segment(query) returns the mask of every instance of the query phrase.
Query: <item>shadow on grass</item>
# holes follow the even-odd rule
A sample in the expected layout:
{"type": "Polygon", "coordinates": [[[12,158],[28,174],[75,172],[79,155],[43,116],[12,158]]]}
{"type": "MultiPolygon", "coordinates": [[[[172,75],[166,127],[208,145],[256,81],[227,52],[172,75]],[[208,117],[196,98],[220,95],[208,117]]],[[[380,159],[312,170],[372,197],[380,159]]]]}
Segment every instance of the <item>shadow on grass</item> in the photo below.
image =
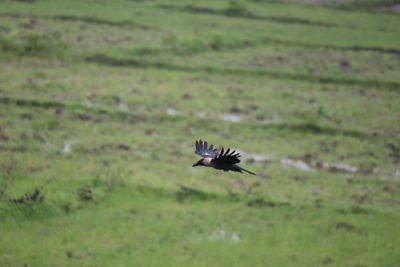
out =
{"type": "Polygon", "coordinates": [[[273,44],[287,46],[301,47],[312,48],[321,48],[337,50],[346,51],[364,51],[384,53],[400,55],[400,49],[391,48],[387,48],[375,46],[348,46],[326,45],[318,44],[314,43],[284,40],[273,38],[267,37],[269,38],[264,38],[263,43],[264,44],[273,44]]]}
{"type": "Polygon", "coordinates": [[[256,198],[258,199],[251,200],[246,203],[248,207],[283,207],[290,206],[291,204],[287,202],[281,202],[267,201],[262,198],[256,198]]]}
{"type": "Polygon", "coordinates": [[[373,79],[353,79],[345,77],[338,78],[334,77],[318,75],[300,74],[295,73],[281,72],[262,69],[226,68],[222,68],[210,66],[195,66],[195,67],[179,65],[163,62],[152,62],[140,60],[116,58],[102,54],[99,54],[85,58],[87,59],[85,61],[104,65],[122,67],[143,68],[149,68],[162,69],[174,71],[191,72],[203,72],[211,74],[220,74],[249,75],[262,76],[276,79],[304,81],[309,82],[325,84],[347,85],[354,86],[360,86],[368,88],[376,88],[388,90],[394,90],[399,91],[400,87],[400,83],[381,81],[373,79]]]}
{"type": "Polygon", "coordinates": [[[344,214],[366,215],[370,215],[375,213],[375,211],[370,209],[365,208],[358,206],[352,206],[345,209],[339,209],[335,210],[339,213],[344,214]]]}
{"type": "Polygon", "coordinates": [[[267,37],[260,39],[251,39],[235,40],[231,38],[225,38],[221,36],[213,36],[215,37],[208,41],[203,40],[183,41],[173,40],[169,43],[160,48],[140,47],[135,48],[130,52],[134,55],[142,56],[151,55],[157,55],[165,53],[176,55],[190,55],[202,53],[210,51],[225,51],[243,49],[265,45],[268,45],[284,47],[297,47],[308,49],[327,49],[341,51],[368,52],[391,54],[400,55],[400,49],[369,46],[341,46],[295,41],[284,40],[267,37]]]}
{"type": "Polygon", "coordinates": [[[65,109],[72,112],[70,118],[85,121],[91,122],[100,123],[104,120],[111,119],[115,121],[121,121],[129,123],[135,123],[141,121],[146,121],[147,119],[145,116],[132,114],[127,112],[115,111],[107,107],[88,107],[82,104],[78,103],[67,103],[56,101],[52,101],[32,99],[26,99],[6,97],[0,97],[0,104],[7,105],[14,105],[23,108],[27,108],[34,107],[46,109],[54,109],[54,113],[57,115],[62,115],[65,109]]]}
{"type": "Polygon", "coordinates": [[[255,20],[271,21],[273,22],[287,24],[303,24],[324,27],[334,27],[335,25],[328,23],[315,21],[311,21],[306,19],[278,16],[264,16],[256,15],[243,8],[228,7],[227,9],[220,10],[209,8],[193,6],[194,5],[187,5],[182,7],[164,4],[159,6],[160,8],[168,10],[201,14],[207,14],[224,16],[237,18],[241,18],[255,20]]]}
{"type": "MultiPolygon", "coordinates": [[[[74,103],[70,104],[61,102],[30,99],[16,99],[8,97],[0,97],[0,104],[7,105],[15,105],[21,107],[35,107],[47,109],[54,108],[56,114],[63,110],[76,111],[84,111],[79,113],[73,113],[71,118],[78,119],[84,121],[90,121],[99,123],[104,119],[109,119],[132,123],[147,121],[154,121],[158,123],[165,121],[186,121],[189,116],[181,115],[172,116],[164,115],[154,116],[135,115],[128,112],[114,111],[112,109],[89,107],[79,104],[74,103]]],[[[348,136],[361,139],[375,139],[385,136],[376,136],[358,131],[341,129],[323,126],[313,123],[291,124],[285,123],[262,124],[243,122],[231,123],[231,127],[248,127],[254,130],[260,129],[265,130],[275,130],[281,132],[287,131],[290,132],[294,132],[309,133],[319,135],[339,135],[348,136]]],[[[214,127],[214,123],[220,123],[220,120],[215,120],[203,119],[204,123],[202,125],[205,127],[214,127]]]]}
{"type": "MultiPolygon", "coordinates": [[[[185,115],[179,116],[166,116],[166,115],[147,117],[143,115],[133,115],[128,112],[114,111],[101,108],[88,107],[78,104],[70,104],[54,101],[46,101],[31,99],[15,99],[7,97],[0,97],[0,104],[10,105],[14,105],[22,107],[37,107],[46,109],[55,108],[55,113],[60,112],[59,108],[71,111],[81,110],[85,113],[73,113],[71,118],[78,119],[84,121],[91,121],[99,123],[102,121],[102,118],[93,116],[99,115],[104,117],[103,120],[107,118],[131,123],[153,120],[158,122],[174,120],[173,121],[183,121],[187,119],[185,115]],[[95,114],[92,116],[89,114],[95,114]]],[[[362,139],[366,139],[368,138],[375,139],[380,137],[358,131],[340,129],[322,126],[312,123],[295,124],[281,123],[266,124],[248,123],[244,122],[242,123],[233,123],[231,127],[243,127],[247,126],[253,129],[261,128],[264,130],[276,130],[280,132],[286,131],[291,132],[309,133],[319,135],[342,135],[362,139]]],[[[212,122],[207,119],[203,122],[205,127],[211,123],[210,127],[213,127],[212,122]]]]}
{"type": "MultiPolygon", "coordinates": [[[[260,130],[268,132],[273,132],[275,131],[281,134],[286,132],[291,133],[301,133],[319,135],[338,136],[342,135],[343,136],[351,137],[361,139],[368,139],[372,140],[384,138],[387,138],[387,136],[381,135],[371,134],[359,131],[342,129],[319,125],[315,123],[294,123],[292,124],[283,122],[282,124],[278,122],[269,124],[265,124],[254,122],[225,122],[228,123],[233,131],[246,129],[250,129],[256,131],[260,130]],[[235,129],[236,126],[239,129],[235,129]]],[[[201,118],[194,118],[197,120],[201,120],[201,124],[205,130],[207,128],[214,129],[221,125],[222,121],[217,119],[201,118]]],[[[157,118],[153,116],[153,118],[159,122],[164,121],[186,121],[188,117],[187,115],[180,115],[172,116],[168,115],[166,116],[162,116],[157,118]]]]}
{"type": "Polygon", "coordinates": [[[152,27],[144,25],[131,21],[115,21],[107,20],[95,17],[67,15],[55,15],[51,16],[41,15],[31,15],[33,14],[28,15],[24,14],[8,13],[1,13],[0,16],[6,17],[19,18],[41,19],[65,21],[77,21],[86,23],[90,24],[105,25],[111,26],[122,27],[131,26],[138,27],[144,30],[148,30],[152,27]]]}
{"type": "Polygon", "coordinates": [[[53,101],[47,101],[31,99],[16,99],[8,97],[0,97],[0,104],[13,104],[19,106],[37,107],[46,108],[61,108],[65,106],[65,104],[61,102],[53,101]]]}
{"type": "Polygon", "coordinates": [[[0,53],[4,55],[12,55],[22,57],[26,56],[45,57],[61,57],[65,56],[68,47],[66,43],[59,39],[43,35],[36,33],[28,33],[21,36],[21,37],[18,41],[14,38],[10,38],[5,36],[0,36],[0,53]]]}
{"type": "Polygon", "coordinates": [[[165,46],[160,48],[140,47],[133,49],[133,53],[141,56],[150,55],[157,55],[163,53],[169,53],[179,55],[191,55],[211,51],[223,51],[243,49],[265,45],[267,45],[303,48],[328,49],[340,51],[371,52],[400,55],[400,49],[388,48],[376,46],[359,46],[355,45],[351,46],[341,46],[306,42],[285,40],[268,37],[264,37],[261,39],[254,39],[234,40],[230,38],[224,38],[220,36],[215,36],[211,41],[205,42],[204,40],[200,40],[189,42],[177,42],[171,47],[165,46]]]}
{"type": "MultiPolygon", "coordinates": [[[[395,5],[399,3],[398,0],[375,0],[377,1],[371,0],[373,1],[289,1],[298,5],[322,5],[326,9],[339,10],[354,11],[358,11],[374,13],[383,13],[387,15],[392,15],[396,16],[399,14],[395,10],[391,10],[390,7],[395,5]]],[[[255,2],[273,3],[282,4],[282,1],[278,0],[249,0],[255,2]]]]}
{"type": "Polygon", "coordinates": [[[367,11],[373,13],[377,13],[381,12],[387,14],[391,14],[395,15],[399,14],[395,11],[391,11],[390,7],[399,4],[399,0],[382,0],[378,1],[338,1],[340,2],[332,5],[331,3],[330,7],[338,9],[347,10],[360,10],[367,11]]]}
{"type": "Polygon", "coordinates": [[[297,124],[290,124],[283,123],[279,124],[274,124],[259,126],[268,129],[275,129],[280,131],[287,130],[291,132],[298,132],[315,134],[320,135],[333,135],[331,136],[340,135],[347,136],[362,139],[369,138],[373,138],[373,136],[362,132],[350,130],[346,130],[329,127],[326,127],[311,123],[297,124]]]}
{"type": "Polygon", "coordinates": [[[175,194],[176,198],[178,202],[183,203],[184,201],[193,200],[200,200],[204,201],[208,200],[215,199],[218,197],[216,194],[201,191],[197,189],[189,187],[184,185],[178,184],[180,190],[178,190],[175,194]]]}

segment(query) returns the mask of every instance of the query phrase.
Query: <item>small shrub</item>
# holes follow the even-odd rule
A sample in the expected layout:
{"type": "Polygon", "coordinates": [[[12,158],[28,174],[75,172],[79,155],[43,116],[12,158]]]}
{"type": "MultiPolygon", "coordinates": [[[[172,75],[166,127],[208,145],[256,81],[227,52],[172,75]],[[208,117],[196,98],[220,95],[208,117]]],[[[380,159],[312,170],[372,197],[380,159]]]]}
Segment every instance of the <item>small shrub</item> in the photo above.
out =
{"type": "Polygon", "coordinates": [[[55,40],[45,36],[36,33],[32,33],[24,36],[24,42],[22,46],[22,55],[25,56],[36,56],[34,55],[40,56],[47,55],[56,54],[66,49],[66,45],[58,40],[55,40]]]}
{"type": "Polygon", "coordinates": [[[18,49],[18,45],[12,40],[0,35],[0,52],[7,54],[9,53],[13,54],[17,54],[19,53],[18,49]]]}
{"type": "Polygon", "coordinates": [[[18,37],[14,37],[0,36],[0,54],[11,56],[25,57],[26,56],[47,57],[60,56],[64,53],[67,47],[65,43],[60,40],[54,39],[54,38],[36,33],[28,33],[18,37]]]}
{"type": "Polygon", "coordinates": [[[33,3],[37,1],[35,0],[15,0],[18,2],[29,3],[33,3]]]}
{"type": "Polygon", "coordinates": [[[79,200],[84,201],[90,201],[94,200],[92,190],[90,186],[84,186],[79,188],[78,187],[77,192],[79,200]]]}
{"type": "Polygon", "coordinates": [[[28,55],[32,55],[45,52],[51,48],[48,42],[45,41],[43,37],[38,34],[34,33],[24,36],[25,45],[24,43],[23,47],[23,52],[28,55]]]}
{"type": "Polygon", "coordinates": [[[226,10],[225,8],[225,14],[233,16],[238,15],[244,15],[248,14],[248,12],[245,6],[241,1],[237,0],[232,0],[231,2],[230,0],[229,6],[226,10]]]}
{"type": "Polygon", "coordinates": [[[212,49],[218,51],[223,50],[224,46],[225,46],[223,38],[219,36],[215,36],[212,41],[210,45],[212,49]]]}
{"type": "Polygon", "coordinates": [[[4,198],[6,196],[9,185],[12,183],[13,177],[13,173],[16,168],[17,164],[15,161],[13,161],[7,164],[2,164],[1,167],[2,172],[0,174],[0,199],[4,198]]]}

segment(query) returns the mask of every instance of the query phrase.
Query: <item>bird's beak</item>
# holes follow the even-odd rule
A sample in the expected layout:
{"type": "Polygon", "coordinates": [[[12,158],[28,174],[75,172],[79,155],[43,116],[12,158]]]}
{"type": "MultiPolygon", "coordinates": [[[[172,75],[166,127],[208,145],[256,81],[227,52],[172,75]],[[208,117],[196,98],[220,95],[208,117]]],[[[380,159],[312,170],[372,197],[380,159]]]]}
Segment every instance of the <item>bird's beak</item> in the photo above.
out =
{"type": "Polygon", "coordinates": [[[200,164],[201,160],[199,160],[199,161],[193,164],[192,167],[201,166],[201,162],[200,164]]]}

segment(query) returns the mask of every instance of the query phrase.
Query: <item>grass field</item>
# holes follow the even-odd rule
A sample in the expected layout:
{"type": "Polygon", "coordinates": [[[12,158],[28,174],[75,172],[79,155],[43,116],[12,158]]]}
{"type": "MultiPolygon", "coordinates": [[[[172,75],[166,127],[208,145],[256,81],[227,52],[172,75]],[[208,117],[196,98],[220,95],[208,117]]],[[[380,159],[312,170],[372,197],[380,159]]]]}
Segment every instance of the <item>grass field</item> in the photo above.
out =
{"type": "Polygon", "coordinates": [[[32,0],[28,1],[0,1],[0,266],[359,266],[400,266],[400,39],[398,2],[381,0],[355,1],[276,1],[272,0],[234,1],[183,1],[95,0],[88,1],[32,0]],[[203,139],[219,147],[230,147],[242,153],[241,166],[255,172],[258,176],[190,167],[199,158],[193,152],[196,139],[203,139]]]}

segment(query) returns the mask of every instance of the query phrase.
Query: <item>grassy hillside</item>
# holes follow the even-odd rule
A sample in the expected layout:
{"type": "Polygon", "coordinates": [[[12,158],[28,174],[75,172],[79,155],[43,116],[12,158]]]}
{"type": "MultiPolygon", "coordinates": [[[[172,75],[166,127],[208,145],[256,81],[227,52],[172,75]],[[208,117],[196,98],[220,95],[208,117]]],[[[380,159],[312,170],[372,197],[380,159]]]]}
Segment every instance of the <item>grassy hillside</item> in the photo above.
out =
{"type": "Polygon", "coordinates": [[[102,0],[82,1],[35,0],[29,1],[0,1],[0,266],[397,266],[399,262],[400,176],[400,18],[395,11],[396,1],[370,0],[361,5],[354,1],[246,1],[114,1],[102,0]],[[195,139],[206,140],[219,147],[230,147],[243,153],[241,166],[255,172],[257,176],[190,167],[199,158],[193,153],[195,139]]]}

